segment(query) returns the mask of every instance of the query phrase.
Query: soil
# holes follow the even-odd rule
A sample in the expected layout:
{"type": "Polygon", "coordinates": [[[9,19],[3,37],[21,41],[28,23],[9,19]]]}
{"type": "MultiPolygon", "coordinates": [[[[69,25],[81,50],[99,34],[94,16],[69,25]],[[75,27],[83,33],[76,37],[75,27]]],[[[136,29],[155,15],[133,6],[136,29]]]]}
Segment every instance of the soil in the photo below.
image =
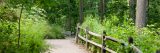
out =
{"type": "Polygon", "coordinates": [[[48,45],[50,45],[50,47],[49,47],[50,49],[45,53],[89,53],[84,47],[75,43],[74,38],[68,38],[66,39],[47,39],[46,41],[48,45]]]}

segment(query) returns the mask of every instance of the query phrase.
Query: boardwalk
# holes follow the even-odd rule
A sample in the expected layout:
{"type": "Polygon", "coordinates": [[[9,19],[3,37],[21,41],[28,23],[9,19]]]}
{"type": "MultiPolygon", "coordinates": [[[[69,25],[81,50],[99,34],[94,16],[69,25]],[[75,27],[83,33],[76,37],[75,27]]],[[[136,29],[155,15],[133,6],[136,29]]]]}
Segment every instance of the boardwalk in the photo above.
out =
{"type": "Polygon", "coordinates": [[[72,38],[68,39],[57,39],[45,40],[48,42],[46,43],[50,45],[50,50],[47,52],[45,53],[90,53],[85,50],[87,49],[85,49],[79,45],[75,44],[73,40],[75,39],[70,39],[72,38]]]}

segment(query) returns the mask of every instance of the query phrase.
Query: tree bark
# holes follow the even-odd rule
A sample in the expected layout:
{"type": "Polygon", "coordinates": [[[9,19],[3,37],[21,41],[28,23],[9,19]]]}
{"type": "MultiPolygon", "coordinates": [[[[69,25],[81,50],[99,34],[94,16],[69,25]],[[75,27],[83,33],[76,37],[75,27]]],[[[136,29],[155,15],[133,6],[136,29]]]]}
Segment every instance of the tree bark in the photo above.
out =
{"type": "Polygon", "coordinates": [[[101,23],[103,21],[104,17],[104,11],[105,13],[104,6],[105,6],[104,3],[105,1],[104,0],[100,0],[100,11],[101,23]]]}
{"type": "Polygon", "coordinates": [[[135,24],[135,16],[136,8],[135,10],[136,6],[136,0],[131,0],[129,1],[130,9],[130,15],[129,15],[131,19],[132,17],[132,19],[135,24]]]}
{"type": "Polygon", "coordinates": [[[18,22],[19,26],[18,24],[19,29],[18,32],[19,30],[18,39],[18,49],[20,46],[20,39],[21,35],[20,37],[21,33],[21,29],[20,25],[21,27],[20,23],[21,25],[21,19],[23,11],[23,5],[25,4],[22,4],[20,12],[19,21],[18,19],[19,24],[18,22]]]}
{"type": "Polygon", "coordinates": [[[80,4],[78,5],[80,5],[79,9],[80,21],[80,26],[83,22],[83,18],[84,20],[83,15],[83,0],[80,0],[80,4]]]}
{"type": "Polygon", "coordinates": [[[68,26],[67,27],[70,32],[71,30],[71,20],[72,22],[71,16],[72,12],[71,7],[72,7],[71,0],[69,0],[68,3],[68,17],[67,24],[68,26]]]}
{"type": "Polygon", "coordinates": [[[147,23],[146,19],[147,21],[147,13],[148,1],[146,0],[137,0],[137,4],[136,15],[136,27],[139,28],[137,29],[142,28],[146,26],[146,21],[147,23]]]}

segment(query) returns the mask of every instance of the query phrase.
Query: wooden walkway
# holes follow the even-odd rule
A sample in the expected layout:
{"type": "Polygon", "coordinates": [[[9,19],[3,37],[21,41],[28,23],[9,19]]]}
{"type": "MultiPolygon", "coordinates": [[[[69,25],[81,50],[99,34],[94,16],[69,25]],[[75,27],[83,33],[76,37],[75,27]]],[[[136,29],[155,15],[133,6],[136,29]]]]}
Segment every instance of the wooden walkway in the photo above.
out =
{"type": "Polygon", "coordinates": [[[50,46],[49,52],[48,50],[46,53],[88,53],[90,52],[86,51],[87,50],[83,47],[79,45],[78,45],[75,43],[73,38],[68,38],[66,39],[50,39],[46,40],[47,44],[51,45],[50,46]]]}

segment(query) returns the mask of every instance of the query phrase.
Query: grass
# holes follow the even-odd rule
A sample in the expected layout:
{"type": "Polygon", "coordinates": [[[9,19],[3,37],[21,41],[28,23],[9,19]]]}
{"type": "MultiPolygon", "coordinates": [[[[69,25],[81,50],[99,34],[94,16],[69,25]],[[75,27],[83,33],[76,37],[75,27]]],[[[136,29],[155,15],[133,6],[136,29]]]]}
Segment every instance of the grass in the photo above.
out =
{"type": "MultiPolygon", "coordinates": [[[[97,19],[100,17],[87,16],[83,24],[82,25],[83,28],[89,27],[90,30],[99,34],[102,34],[103,30],[104,31],[108,32],[106,33],[107,35],[118,39],[122,41],[126,41],[124,42],[128,43],[128,37],[133,37],[134,41],[134,45],[135,45],[141,50],[145,53],[156,53],[156,50],[160,49],[159,47],[160,45],[160,36],[154,31],[158,31],[156,29],[152,30],[148,27],[142,28],[141,31],[143,32],[139,33],[135,31],[137,31],[135,27],[136,26],[132,26],[134,25],[128,21],[124,21],[123,24],[119,24],[121,23],[117,21],[119,21],[117,17],[116,16],[112,16],[112,19],[103,20],[105,21],[102,23],[97,19]]],[[[117,44],[109,41],[109,42],[106,43],[108,47],[120,53],[128,52],[129,49],[128,49],[124,51],[122,48],[123,47],[119,45],[121,44],[117,44]]],[[[94,41],[98,43],[99,43],[98,39],[93,38],[94,41]]],[[[82,34],[84,33],[82,32],[81,32],[82,34]]],[[[128,48],[127,46],[126,48],[128,48]]]]}

